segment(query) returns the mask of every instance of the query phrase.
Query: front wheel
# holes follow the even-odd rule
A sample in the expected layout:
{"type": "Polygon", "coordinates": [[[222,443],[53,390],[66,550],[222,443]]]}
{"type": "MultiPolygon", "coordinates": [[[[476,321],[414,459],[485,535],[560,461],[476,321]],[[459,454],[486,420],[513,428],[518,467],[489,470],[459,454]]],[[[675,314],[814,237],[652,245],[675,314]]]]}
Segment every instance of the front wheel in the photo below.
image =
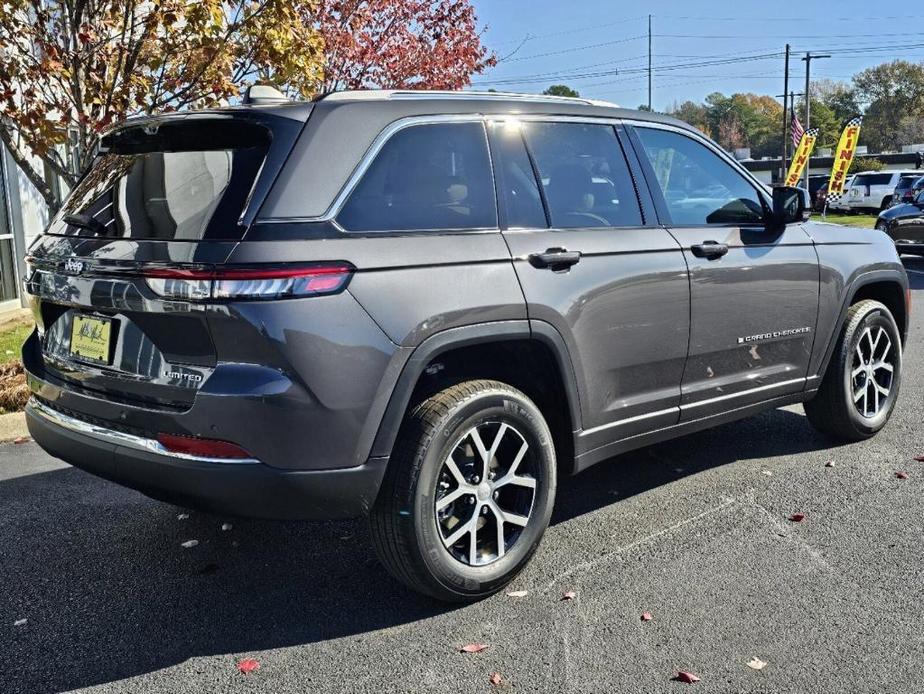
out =
{"type": "Polygon", "coordinates": [[[816,397],[803,405],[810,422],[821,431],[844,440],[855,441],[871,437],[886,424],[895,406],[901,381],[902,359],[900,336],[893,316],[884,304],[872,300],[863,300],[850,307],[842,334],[838,342],[816,397]]]}
{"type": "Polygon", "coordinates": [[[455,602],[482,598],[500,589],[516,576],[534,553],[550,520],[556,488],[556,457],[550,430],[536,405],[520,391],[499,381],[475,380],[448,387],[412,408],[404,421],[379,496],[370,518],[372,540],[379,558],[392,575],[411,588],[437,598],[455,602]]]}

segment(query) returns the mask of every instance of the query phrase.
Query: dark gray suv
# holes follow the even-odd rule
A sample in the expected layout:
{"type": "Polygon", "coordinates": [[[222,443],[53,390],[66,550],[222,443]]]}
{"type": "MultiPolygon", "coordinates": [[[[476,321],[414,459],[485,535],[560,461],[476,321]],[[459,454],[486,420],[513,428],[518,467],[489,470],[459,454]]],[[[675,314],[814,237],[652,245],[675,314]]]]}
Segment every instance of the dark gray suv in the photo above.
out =
{"type": "Polygon", "coordinates": [[[26,412],[33,437],[51,455],[158,499],[215,512],[288,519],[325,519],[368,515],[378,556],[397,578],[416,589],[449,601],[481,598],[508,583],[535,551],[551,514],[558,479],[628,450],[799,401],[816,427],[840,439],[868,438],[884,426],[897,400],[909,306],[908,282],[892,241],[879,231],[809,223],[800,190],[780,188],[771,193],[713,143],[680,121],[585,100],[467,93],[363,92],[334,94],[310,103],[268,103],[134,120],[106,134],[93,164],[30,252],[27,287],[38,328],[23,347],[33,397],[26,412]]]}

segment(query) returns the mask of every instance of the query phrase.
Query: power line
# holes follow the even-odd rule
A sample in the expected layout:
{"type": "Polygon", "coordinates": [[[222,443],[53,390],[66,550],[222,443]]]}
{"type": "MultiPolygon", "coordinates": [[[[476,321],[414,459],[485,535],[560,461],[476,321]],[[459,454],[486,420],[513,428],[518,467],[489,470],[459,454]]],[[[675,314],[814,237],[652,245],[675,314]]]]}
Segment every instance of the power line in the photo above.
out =
{"type": "Polygon", "coordinates": [[[515,58],[507,59],[504,63],[516,62],[538,58],[564,54],[597,48],[599,48],[636,41],[642,39],[647,38],[647,33],[642,35],[634,36],[623,39],[594,44],[585,45],[554,51],[515,58]]]}

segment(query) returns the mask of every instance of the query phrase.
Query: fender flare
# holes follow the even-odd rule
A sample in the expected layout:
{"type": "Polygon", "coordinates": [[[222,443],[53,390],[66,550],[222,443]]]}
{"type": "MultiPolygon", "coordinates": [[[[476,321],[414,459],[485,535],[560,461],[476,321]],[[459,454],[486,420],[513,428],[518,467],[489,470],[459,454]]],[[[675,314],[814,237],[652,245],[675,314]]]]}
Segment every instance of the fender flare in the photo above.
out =
{"type": "Polygon", "coordinates": [[[574,371],[566,344],[559,332],[548,323],[523,319],[476,324],[447,329],[429,337],[416,347],[406,362],[396,382],[374,439],[370,457],[390,457],[400,426],[417,383],[426,366],[436,357],[451,350],[486,343],[519,340],[535,340],[550,349],[558,365],[566,392],[569,410],[574,428],[579,430],[581,422],[580,404],[574,371]]]}
{"type": "Polygon", "coordinates": [[[808,378],[807,386],[811,389],[811,383],[818,384],[824,376],[842,330],[847,313],[858,291],[863,287],[874,283],[886,281],[895,283],[902,289],[906,312],[904,330],[901,336],[903,348],[906,343],[909,326],[909,320],[907,300],[905,298],[909,285],[905,274],[896,270],[883,270],[871,270],[858,276],[844,289],[844,299],[832,332],[828,339],[823,358],[816,373],[808,378]]]}

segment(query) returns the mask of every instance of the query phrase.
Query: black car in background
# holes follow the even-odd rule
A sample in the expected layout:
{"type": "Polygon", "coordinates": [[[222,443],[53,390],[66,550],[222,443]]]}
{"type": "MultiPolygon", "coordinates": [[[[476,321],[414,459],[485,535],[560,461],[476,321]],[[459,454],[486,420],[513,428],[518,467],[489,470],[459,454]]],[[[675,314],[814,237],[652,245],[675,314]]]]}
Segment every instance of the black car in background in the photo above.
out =
{"type": "Polygon", "coordinates": [[[893,240],[899,253],[903,253],[924,256],[924,190],[920,190],[912,202],[896,205],[880,213],[876,223],[876,228],[887,233],[893,240]]]}
{"type": "Polygon", "coordinates": [[[893,205],[912,203],[920,192],[924,189],[924,175],[903,175],[900,179],[894,191],[893,198],[893,205]]]}

